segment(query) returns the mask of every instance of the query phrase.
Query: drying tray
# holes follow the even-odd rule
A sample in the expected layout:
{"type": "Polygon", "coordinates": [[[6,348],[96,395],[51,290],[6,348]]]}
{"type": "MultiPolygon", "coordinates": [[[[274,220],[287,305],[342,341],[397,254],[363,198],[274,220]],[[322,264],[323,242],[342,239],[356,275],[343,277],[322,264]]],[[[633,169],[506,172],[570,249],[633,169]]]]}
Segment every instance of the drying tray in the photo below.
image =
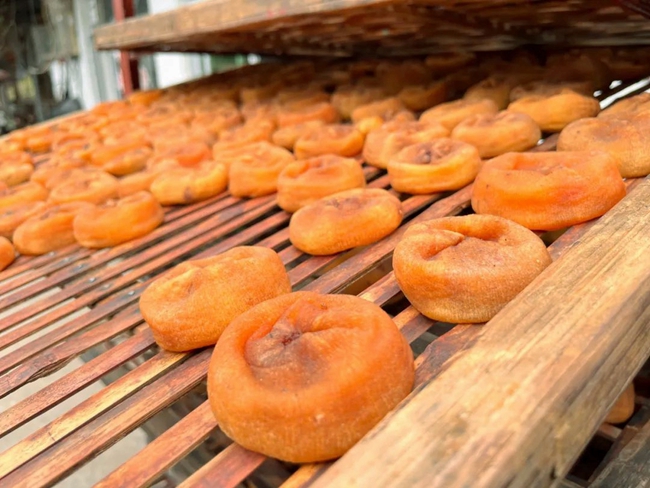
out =
{"type": "MultiPolygon", "coordinates": [[[[149,235],[112,249],[94,251],[73,246],[39,257],[21,257],[0,275],[0,396],[5,396],[40,377],[47,376],[90,349],[104,345],[107,350],[0,414],[0,438],[127,363],[135,365],[130,371],[0,455],[0,486],[33,487],[54,484],[163,410],[193,395],[200,397],[187,414],[108,477],[99,486],[146,486],[164,477],[166,472],[207,439],[223,438],[205,400],[205,377],[211,349],[182,353],[160,352],[138,310],[138,296],[154,278],[182,260],[211,256],[238,245],[253,244],[275,248],[286,265],[294,288],[329,293],[356,293],[388,311],[416,352],[416,391],[338,462],[285,469],[286,475],[257,486],[425,486],[429,487],[482,486],[548,486],[564,476],[599,426],[607,411],[650,354],[650,259],[647,252],[650,244],[650,180],[627,180],[629,195],[601,219],[570,228],[548,247],[555,262],[486,326],[434,323],[418,314],[404,299],[390,270],[391,252],[407,227],[419,221],[469,212],[471,185],[455,193],[418,196],[402,195],[406,220],[394,234],[371,246],[337,256],[312,258],[289,245],[287,226],[290,216],[275,205],[274,196],[243,200],[223,194],[202,203],[166,209],[164,224],[149,235]]],[[[275,462],[226,441],[220,453],[184,482],[183,486],[236,486],[275,462]]],[[[370,166],[364,169],[370,187],[388,188],[387,174],[370,166]]],[[[600,95],[608,100],[625,88],[631,94],[647,89],[648,80],[638,85],[620,84],[600,95]]],[[[550,137],[535,149],[554,149],[555,137],[550,137]]]]}
{"type": "MultiPolygon", "coordinates": [[[[130,19],[124,22],[100,27],[95,30],[95,46],[99,49],[116,49],[146,52],[165,51],[307,55],[407,55],[459,49],[478,50],[509,49],[526,44],[597,46],[637,45],[650,43],[650,22],[632,8],[625,9],[612,0],[333,0],[207,0],[167,12],[130,19]]],[[[627,0],[626,4],[633,5],[640,0],[627,0]]]]}

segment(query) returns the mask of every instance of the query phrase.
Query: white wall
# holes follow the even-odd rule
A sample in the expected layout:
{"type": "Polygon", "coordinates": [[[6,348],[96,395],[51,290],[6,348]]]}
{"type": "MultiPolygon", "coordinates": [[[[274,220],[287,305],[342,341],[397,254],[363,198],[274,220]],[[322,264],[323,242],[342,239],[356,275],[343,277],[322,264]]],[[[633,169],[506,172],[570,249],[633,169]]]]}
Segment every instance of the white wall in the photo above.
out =
{"type": "MultiPolygon", "coordinates": [[[[198,54],[160,53],[153,56],[156,73],[156,78],[157,86],[162,88],[177,84],[192,79],[197,78],[209,73],[209,63],[205,63],[205,56],[198,54]]],[[[148,0],[149,14],[163,12],[174,9],[185,4],[193,3],[197,0],[148,0]]]]}

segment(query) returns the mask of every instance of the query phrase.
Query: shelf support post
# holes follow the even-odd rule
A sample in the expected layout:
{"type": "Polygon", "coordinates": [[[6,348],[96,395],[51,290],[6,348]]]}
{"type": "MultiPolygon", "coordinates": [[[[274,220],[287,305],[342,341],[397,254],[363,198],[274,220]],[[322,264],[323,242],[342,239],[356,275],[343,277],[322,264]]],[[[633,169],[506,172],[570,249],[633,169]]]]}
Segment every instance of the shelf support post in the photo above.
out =
{"type": "MultiPolygon", "coordinates": [[[[129,51],[120,51],[120,63],[122,82],[125,96],[129,95],[135,90],[139,89],[138,59],[132,57],[129,51]]],[[[126,18],[134,16],[134,7],[133,0],[112,0],[114,17],[116,22],[123,22],[126,18]]]]}

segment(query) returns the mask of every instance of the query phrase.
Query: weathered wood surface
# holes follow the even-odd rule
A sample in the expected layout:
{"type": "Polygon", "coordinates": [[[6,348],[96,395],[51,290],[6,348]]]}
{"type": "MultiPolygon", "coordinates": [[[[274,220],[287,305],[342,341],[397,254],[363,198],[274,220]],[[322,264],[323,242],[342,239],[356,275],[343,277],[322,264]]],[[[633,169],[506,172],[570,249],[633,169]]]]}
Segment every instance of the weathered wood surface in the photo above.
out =
{"type": "Polygon", "coordinates": [[[603,471],[591,485],[591,488],[621,488],[636,487],[640,488],[650,486],[650,422],[648,422],[618,454],[616,458],[608,464],[603,471]]]}
{"type": "Polygon", "coordinates": [[[100,49],[119,49],[149,51],[186,51],[235,53],[348,55],[359,54],[405,55],[457,49],[489,50],[506,49],[526,44],[575,45],[629,45],[650,43],[650,27],[643,17],[625,10],[610,0],[577,0],[572,2],[515,0],[506,3],[489,1],[453,2],[446,0],[414,0],[406,3],[392,0],[208,0],[171,11],[100,27],[95,30],[95,46],[100,49]]]}

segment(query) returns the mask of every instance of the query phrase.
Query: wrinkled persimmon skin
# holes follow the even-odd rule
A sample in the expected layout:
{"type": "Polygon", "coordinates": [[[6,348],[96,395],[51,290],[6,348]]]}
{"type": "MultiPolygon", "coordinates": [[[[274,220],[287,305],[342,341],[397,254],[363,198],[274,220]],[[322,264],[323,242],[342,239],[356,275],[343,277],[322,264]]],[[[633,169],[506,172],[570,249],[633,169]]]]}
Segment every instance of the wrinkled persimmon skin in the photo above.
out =
{"type": "Polygon", "coordinates": [[[19,203],[26,203],[38,201],[45,201],[48,196],[48,191],[40,184],[31,181],[6,189],[0,190],[0,209],[19,203]]]}
{"type": "Polygon", "coordinates": [[[208,371],[208,397],[214,414],[223,432],[243,447],[285,461],[297,463],[317,462],[340,457],[358,441],[411,392],[414,381],[413,355],[406,341],[388,315],[377,306],[356,296],[342,295],[320,295],[309,292],[297,292],[264,302],[238,317],[230,324],[217,343],[208,371]],[[372,344],[373,354],[368,354],[368,344],[372,344]]]}
{"type": "Polygon", "coordinates": [[[304,106],[279,109],[277,116],[277,123],[280,128],[312,121],[321,121],[325,123],[338,123],[340,118],[338,112],[332,104],[328,102],[322,102],[304,106]]]}
{"type": "Polygon", "coordinates": [[[383,169],[387,168],[390,159],[406,146],[448,136],[449,132],[445,127],[438,123],[408,122],[403,122],[391,121],[372,131],[367,134],[362,154],[365,161],[369,164],[383,169]]]}
{"type": "Polygon", "coordinates": [[[75,238],[80,245],[90,248],[100,248],[113,247],[148,234],[161,224],[164,219],[163,209],[150,193],[143,191],[117,200],[113,200],[101,205],[93,206],[80,210],[74,220],[73,229],[75,238]]]}
{"type": "Polygon", "coordinates": [[[294,212],[300,208],[328,195],[353,188],[363,188],[366,183],[364,174],[360,164],[354,159],[331,155],[292,162],[283,169],[278,178],[278,205],[287,212],[294,212]]]}
{"type": "Polygon", "coordinates": [[[408,229],[394,250],[393,267],[398,284],[411,304],[424,315],[434,320],[453,323],[479,323],[488,321],[550,264],[552,260],[542,240],[529,230],[509,220],[489,215],[467,215],[469,216],[441,218],[413,225],[408,229]]]}
{"type": "Polygon", "coordinates": [[[408,146],[394,156],[388,164],[388,174],[391,185],[396,191],[414,194],[427,194],[444,191],[456,190],[461,188],[473,181],[481,167],[482,161],[477,149],[469,144],[447,138],[441,138],[408,146]]]}
{"type": "Polygon", "coordinates": [[[11,239],[16,228],[21,224],[28,219],[45,211],[47,204],[41,201],[35,202],[19,203],[6,207],[0,210],[0,236],[11,239]]]}
{"type": "Polygon", "coordinates": [[[650,174],[650,119],[650,112],[646,114],[639,114],[635,116],[614,116],[582,119],[568,125],[560,134],[557,144],[558,151],[603,151],[612,155],[616,158],[621,176],[625,178],[640,177],[650,174]]]}
{"type": "Polygon", "coordinates": [[[620,100],[615,103],[598,114],[599,118],[617,117],[633,115],[641,113],[650,113],[650,93],[645,93],[645,92],[638,95],[620,100]]]}
{"type": "Polygon", "coordinates": [[[501,110],[505,109],[508,104],[510,97],[510,93],[514,84],[512,80],[496,77],[490,77],[474,85],[467,90],[463,98],[469,101],[478,101],[486,99],[492,100],[497,106],[501,110]]]}
{"type": "Polygon", "coordinates": [[[82,209],[93,207],[89,202],[71,202],[49,207],[45,211],[26,220],[14,231],[13,240],[17,250],[22,254],[39,255],[61,248],[76,242],[73,231],[73,220],[82,209]]]}
{"type": "Polygon", "coordinates": [[[387,95],[382,87],[375,87],[343,85],[339,87],[331,97],[331,102],[344,119],[349,119],[356,108],[363,105],[379,100],[387,95]]]}
{"type": "Polygon", "coordinates": [[[226,189],[228,180],[227,171],[223,164],[208,161],[194,168],[180,168],[167,170],[154,177],[149,187],[151,192],[161,205],[183,205],[198,202],[219,194],[226,189]]]}
{"type": "Polygon", "coordinates": [[[558,89],[557,91],[548,93],[530,94],[522,97],[511,103],[508,107],[508,111],[527,114],[536,122],[542,131],[549,132],[558,132],[572,122],[583,118],[596,116],[600,110],[600,105],[598,100],[592,96],[587,96],[576,92],[570,89],[558,89]]]}
{"type": "Polygon", "coordinates": [[[280,128],[273,133],[272,142],[276,145],[287,149],[292,150],[297,140],[306,133],[313,130],[318,130],[326,124],[320,120],[313,120],[306,122],[280,128]]]}
{"type": "Polygon", "coordinates": [[[423,111],[446,101],[447,97],[447,84],[443,81],[436,81],[426,85],[412,85],[403,87],[397,96],[407,109],[414,111],[423,111]]]}
{"type": "Polygon", "coordinates": [[[115,176],[122,176],[143,170],[146,166],[147,161],[151,158],[153,152],[147,145],[124,153],[117,157],[108,161],[101,166],[103,170],[115,176]]]}
{"type": "Polygon", "coordinates": [[[212,153],[216,155],[220,151],[225,151],[249,145],[258,142],[266,142],[270,141],[275,130],[275,123],[267,120],[258,121],[254,120],[245,123],[245,124],[228,129],[221,132],[218,142],[214,144],[212,153]]]}
{"type": "Polygon", "coordinates": [[[356,247],[368,245],[378,241],[390,234],[399,227],[403,216],[401,201],[383,189],[354,189],[337,193],[321,199],[300,209],[292,216],[289,227],[289,234],[292,244],[301,251],[314,255],[330,255],[356,247]]]}
{"type": "Polygon", "coordinates": [[[513,152],[485,162],[474,183],[472,201],[473,210],[480,214],[492,214],[510,219],[532,230],[557,230],[601,216],[625,196],[626,190],[617,167],[616,158],[604,152],[538,152],[519,154],[513,152]]]}
{"type": "Polygon", "coordinates": [[[353,123],[357,123],[366,118],[373,117],[379,117],[386,121],[392,120],[399,113],[409,111],[397,96],[371,102],[358,107],[351,113],[351,119],[353,123]]]}
{"type": "Polygon", "coordinates": [[[464,120],[471,116],[481,114],[497,114],[499,110],[497,105],[491,100],[485,98],[480,100],[458,100],[440,104],[424,112],[420,117],[420,122],[428,123],[431,122],[438,122],[451,131],[464,120]]]}
{"type": "Polygon", "coordinates": [[[15,161],[16,162],[2,162],[0,165],[0,182],[10,187],[23,183],[29,180],[33,172],[33,168],[32,164],[15,161]]]}
{"type": "Polygon", "coordinates": [[[319,129],[317,128],[305,134],[296,141],[294,147],[294,153],[297,159],[304,159],[329,154],[333,154],[345,157],[351,157],[359,154],[362,150],[365,138],[364,134],[351,125],[332,124],[319,129]]]}
{"type": "Polygon", "coordinates": [[[15,260],[16,254],[14,247],[10,241],[5,237],[0,237],[0,272],[6,268],[15,260]]]}
{"type": "Polygon", "coordinates": [[[451,137],[475,146],[482,158],[491,158],[509,152],[525,151],[535,146],[541,138],[541,130],[532,118],[526,114],[504,111],[494,115],[484,114],[469,117],[456,126],[452,132],[451,137]]]}
{"type": "Polygon", "coordinates": [[[165,349],[172,351],[186,351],[215,344],[226,327],[233,319],[256,304],[291,291],[289,278],[279,256],[271,249],[255,246],[234,248],[214,257],[182,263],[155,280],[143,293],[140,300],[140,311],[151,328],[156,342],[165,349]]]}
{"type": "Polygon", "coordinates": [[[244,154],[230,165],[228,176],[228,188],[232,196],[241,197],[248,197],[252,198],[271,194],[277,192],[278,177],[285,167],[295,161],[293,154],[287,150],[268,143],[256,145],[253,151],[244,154]]]}
{"type": "Polygon", "coordinates": [[[76,201],[84,201],[96,204],[100,204],[111,198],[116,198],[119,184],[117,178],[103,171],[95,171],[82,176],[76,177],[53,188],[50,193],[49,200],[55,203],[66,203],[76,201]]]}

